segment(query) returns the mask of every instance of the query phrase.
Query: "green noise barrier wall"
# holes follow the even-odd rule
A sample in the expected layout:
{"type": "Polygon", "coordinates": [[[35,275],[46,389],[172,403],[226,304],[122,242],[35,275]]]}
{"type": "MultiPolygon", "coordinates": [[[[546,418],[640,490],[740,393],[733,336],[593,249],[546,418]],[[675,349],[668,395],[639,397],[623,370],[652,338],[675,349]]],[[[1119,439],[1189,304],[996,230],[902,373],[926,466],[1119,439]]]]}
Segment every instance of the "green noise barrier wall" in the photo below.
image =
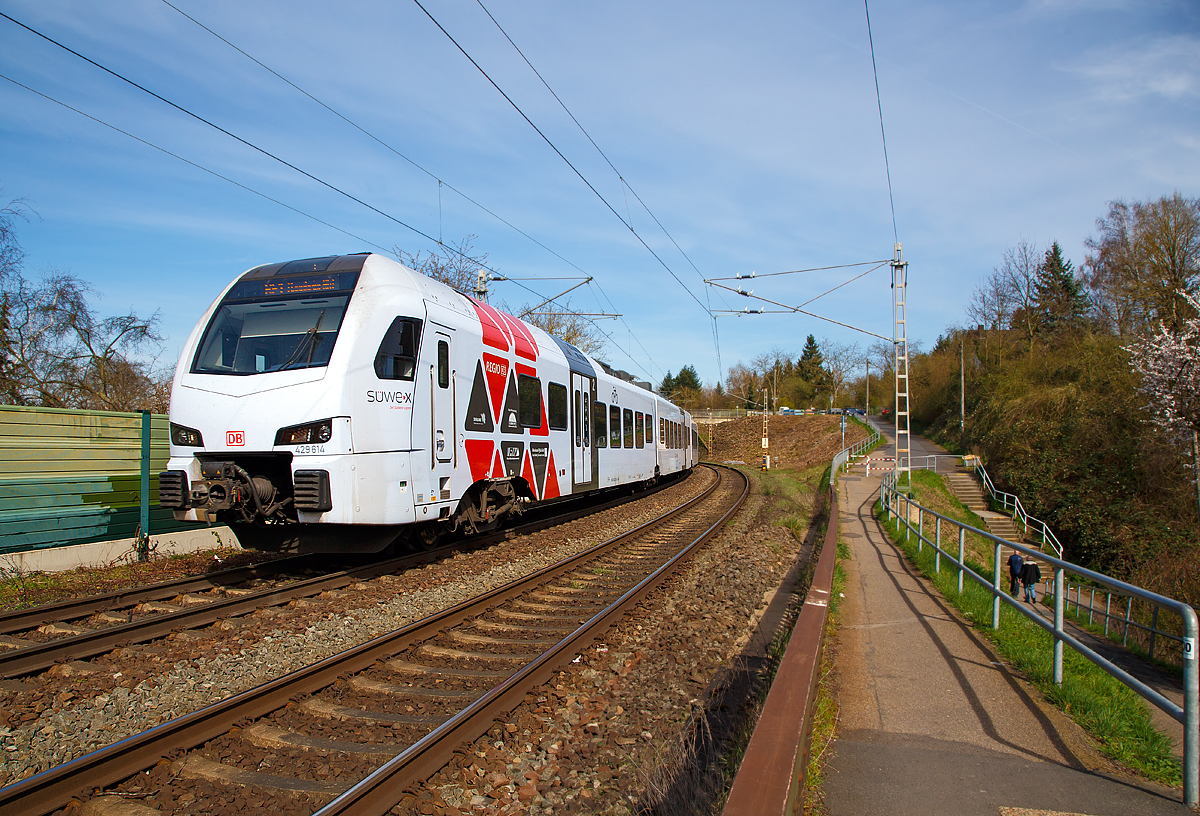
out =
{"type": "MultiPolygon", "coordinates": [[[[0,554],[134,537],[139,524],[140,509],[141,413],[134,413],[0,406],[0,554]]],[[[150,509],[150,535],[190,529],[197,525],[174,521],[172,512],[158,507],[158,473],[165,468],[169,457],[168,416],[151,414],[150,509]]]]}

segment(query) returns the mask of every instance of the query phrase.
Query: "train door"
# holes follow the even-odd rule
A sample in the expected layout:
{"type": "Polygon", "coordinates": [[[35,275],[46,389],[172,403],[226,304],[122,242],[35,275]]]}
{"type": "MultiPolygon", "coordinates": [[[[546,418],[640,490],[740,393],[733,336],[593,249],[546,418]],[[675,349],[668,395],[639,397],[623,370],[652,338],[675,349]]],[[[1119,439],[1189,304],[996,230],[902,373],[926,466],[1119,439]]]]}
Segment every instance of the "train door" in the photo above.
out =
{"type": "Polygon", "coordinates": [[[454,418],[456,395],[454,371],[452,367],[452,338],[449,332],[433,326],[434,330],[429,335],[429,345],[431,353],[427,359],[427,374],[430,397],[430,452],[429,465],[433,473],[429,501],[448,501],[451,497],[451,479],[456,451],[454,418]]]}
{"type": "Polygon", "coordinates": [[[595,379],[573,372],[571,373],[572,453],[573,485],[577,487],[590,486],[593,480],[593,441],[591,437],[591,422],[592,400],[595,384],[595,379]]]}

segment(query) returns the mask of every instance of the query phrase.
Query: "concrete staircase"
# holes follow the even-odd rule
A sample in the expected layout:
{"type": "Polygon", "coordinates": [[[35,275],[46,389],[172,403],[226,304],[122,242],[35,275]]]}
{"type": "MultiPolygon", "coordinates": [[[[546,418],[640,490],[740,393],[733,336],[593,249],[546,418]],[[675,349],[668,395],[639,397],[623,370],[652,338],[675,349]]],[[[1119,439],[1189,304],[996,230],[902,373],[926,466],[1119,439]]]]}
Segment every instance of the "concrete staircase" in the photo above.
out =
{"type": "Polygon", "coordinates": [[[1021,542],[1025,540],[1016,527],[1011,517],[990,510],[987,498],[978,479],[970,471],[958,471],[945,474],[948,483],[954,493],[960,501],[984,520],[990,533],[1010,541],[1021,542]]]}

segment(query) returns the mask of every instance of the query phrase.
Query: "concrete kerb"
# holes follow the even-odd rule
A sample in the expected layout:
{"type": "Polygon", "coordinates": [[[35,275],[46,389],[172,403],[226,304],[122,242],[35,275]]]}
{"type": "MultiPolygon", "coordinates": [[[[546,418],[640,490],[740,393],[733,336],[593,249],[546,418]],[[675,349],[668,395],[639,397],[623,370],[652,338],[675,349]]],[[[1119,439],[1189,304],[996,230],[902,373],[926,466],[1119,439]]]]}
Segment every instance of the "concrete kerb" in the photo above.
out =
{"type": "MultiPolygon", "coordinates": [[[[126,538],[113,540],[0,554],[0,571],[9,571],[19,574],[37,572],[60,572],[82,567],[100,567],[137,560],[136,538],[126,538]]],[[[217,526],[150,536],[151,554],[159,557],[220,548],[241,549],[237,538],[227,526],[217,526]]]]}

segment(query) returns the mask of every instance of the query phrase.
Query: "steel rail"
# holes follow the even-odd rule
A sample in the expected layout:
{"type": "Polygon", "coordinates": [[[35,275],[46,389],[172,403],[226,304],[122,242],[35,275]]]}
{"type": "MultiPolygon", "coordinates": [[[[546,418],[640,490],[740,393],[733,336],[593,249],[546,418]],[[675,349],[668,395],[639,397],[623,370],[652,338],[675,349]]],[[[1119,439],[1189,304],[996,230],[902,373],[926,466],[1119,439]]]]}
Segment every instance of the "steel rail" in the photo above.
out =
{"type": "Polygon", "coordinates": [[[749,480],[744,474],[729,468],[743,480],[743,488],[736,501],[717,521],[665,563],[539,657],[349,789],[317,812],[314,816],[384,816],[400,801],[406,788],[429,777],[449,761],[458,747],[483,735],[498,717],[520,705],[530,689],[545,682],[669,576],[688,556],[718,533],[725,523],[741,506],[749,492],[749,480]]]}
{"type": "Polygon", "coordinates": [[[183,577],[143,586],[133,587],[103,594],[65,600],[39,606],[0,613],[0,635],[32,629],[48,623],[83,618],[97,613],[134,605],[148,601],[160,601],[184,593],[228,586],[250,580],[269,577],[281,573],[305,568],[314,560],[314,556],[306,555],[280,559],[260,564],[183,577]]]}
{"type": "Polygon", "coordinates": [[[641,534],[668,521],[681,512],[701,502],[715,491],[720,481],[716,480],[701,493],[680,505],[616,537],[510,583],[323,660],[170,721],[0,789],[0,812],[8,816],[42,816],[66,805],[73,799],[127,778],[178,750],[190,748],[223,734],[238,723],[265,716],[286,701],[321,690],[343,676],[363,671],[378,661],[386,659],[445,629],[477,616],[482,610],[516,597],[641,534]]]}
{"type": "Polygon", "coordinates": [[[57,663],[93,657],[130,644],[147,642],[182,630],[198,628],[228,618],[247,614],[261,608],[281,605],[298,598],[311,597],[326,591],[339,589],[352,583],[407,569],[468,547],[478,549],[503,540],[509,536],[526,534],[590,515],[655,493],[675,482],[671,482],[632,496],[624,496],[596,505],[587,505],[501,531],[460,540],[449,546],[340,571],[205,604],[182,608],[177,611],[156,613],[151,617],[42,642],[0,653],[0,679],[9,679],[46,670],[57,663]]]}

